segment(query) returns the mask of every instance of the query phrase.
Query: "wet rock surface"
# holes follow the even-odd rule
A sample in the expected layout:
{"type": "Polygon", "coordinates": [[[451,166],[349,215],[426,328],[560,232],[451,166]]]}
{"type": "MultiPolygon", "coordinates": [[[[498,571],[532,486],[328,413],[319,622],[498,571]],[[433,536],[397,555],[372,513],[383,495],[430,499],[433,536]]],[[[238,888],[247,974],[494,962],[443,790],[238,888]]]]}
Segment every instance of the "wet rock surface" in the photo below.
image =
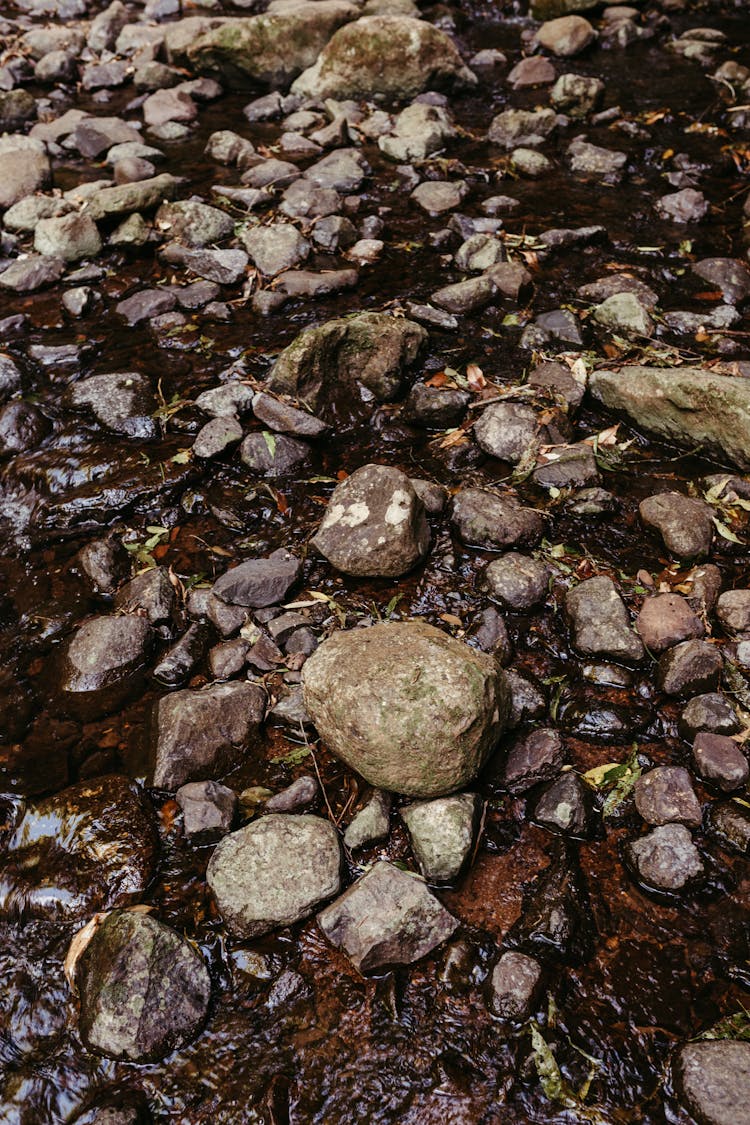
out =
{"type": "MultiPolygon", "coordinates": [[[[747,310],[748,306],[747,13],[733,0],[659,0],[631,6],[564,0],[419,5],[407,0],[245,0],[195,8],[164,0],[130,6],[104,0],[0,1],[0,575],[0,1115],[12,1125],[105,1120],[372,1122],[550,1122],[561,1116],[683,1125],[723,1112],[721,1066],[701,1060],[706,1096],[686,1095],[676,1058],[702,1034],[746,1034],[747,716],[749,707],[747,310]],[[450,713],[474,697],[467,686],[421,723],[419,661],[407,679],[399,767],[414,768],[422,729],[440,761],[455,744],[481,746],[471,770],[440,796],[372,789],[303,706],[305,670],[337,635],[365,637],[382,626],[428,625],[459,648],[467,684],[476,654],[490,679],[501,665],[511,697],[507,725],[479,718],[456,738],[450,713]],[[321,822],[340,881],[252,937],[235,934],[205,879],[210,859],[235,836],[278,818],[321,822]],[[156,965],[142,933],[106,959],[123,976],[91,992],[125,1046],[116,1059],[84,1045],[62,962],[80,926],[142,906],[172,952],[156,965]],[[349,571],[313,542],[336,496],[365,469],[394,476],[408,499],[408,520],[381,523],[375,541],[399,532],[399,568],[349,571]],[[466,804],[449,877],[418,878],[430,864],[403,820],[409,806],[466,804]],[[540,1072],[544,1039],[567,1087],[562,1104],[540,1072]],[[199,957],[192,991],[168,975],[187,949],[199,957]],[[665,770],[682,781],[644,805],[644,795],[665,770]],[[313,915],[341,909],[330,942],[313,915]],[[579,1050],[599,1061],[587,1095],[579,1095],[589,1064],[579,1050]]],[[[362,705],[400,669],[397,657],[372,676],[340,660],[352,692],[336,723],[343,746],[355,724],[381,735],[397,715],[388,698],[377,717],[362,705]]],[[[303,886],[317,850],[307,845],[294,875],[280,846],[265,869],[266,894],[303,886]]],[[[241,885],[250,914],[260,883],[232,872],[223,890],[241,885]]]]}

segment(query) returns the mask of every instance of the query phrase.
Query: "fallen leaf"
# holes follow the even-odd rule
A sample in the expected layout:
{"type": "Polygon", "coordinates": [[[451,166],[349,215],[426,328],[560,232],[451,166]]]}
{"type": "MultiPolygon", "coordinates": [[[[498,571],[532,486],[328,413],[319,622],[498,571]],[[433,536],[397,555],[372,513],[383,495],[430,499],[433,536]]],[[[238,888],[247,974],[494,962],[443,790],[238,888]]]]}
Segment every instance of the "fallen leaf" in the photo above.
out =
{"type": "Polygon", "coordinates": [[[97,930],[107,917],[109,911],[95,913],[92,917],[74,936],[67,951],[64,962],[64,975],[72,992],[77,993],[75,980],[77,963],[97,930]]]}
{"type": "Polygon", "coordinates": [[[450,380],[444,371],[439,371],[425,381],[425,385],[427,386],[436,388],[445,386],[450,384],[450,380]]]}
{"type": "Polygon", "coordinates": [[[439,615],[441,620],[451,625],[459,627],[462,625],[461,619],[454,615],[448,613],[444,613],[439,615]]]}
{"type": "Polygon", "coordinates": [[[466,375],[469,386],[474,392],[482,389],[488,384],[481,369],[477,364],[471,363],[466,367],[466,375]]]}

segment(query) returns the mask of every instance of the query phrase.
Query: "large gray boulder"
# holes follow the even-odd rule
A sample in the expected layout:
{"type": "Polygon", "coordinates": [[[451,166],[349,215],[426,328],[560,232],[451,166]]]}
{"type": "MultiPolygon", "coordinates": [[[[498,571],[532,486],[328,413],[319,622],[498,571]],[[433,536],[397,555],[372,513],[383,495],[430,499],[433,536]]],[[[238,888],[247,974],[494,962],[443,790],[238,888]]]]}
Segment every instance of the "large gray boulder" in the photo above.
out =
{"type": "Polygon", "coordinates": [[[700,1125],[750,1125],[750,1042],[725,1039],[686,1043],[679,1049],[673,1068],[681,1099],[700,1125]]]}
{"type": "Polygon", "coordinates": [[[414,362],[427,339],[427,332],[419,325],[406,319],[391,317],[380,313],[366,312],[355,317],[330,321],[317,327],[305,330],[281,353],[269,377],[269,390],[301,399],[325,420],[335,420],[337,411],[350,402],[352,390],[362,387],[379,401],[390,401],[400,392],[405,372],[414,362]]]}
{"type": "Polygon", "coordinates": [[[455,932],[458,922],[442,905],[421,880],[386,861],[380,861],[340,898],[318,915],[317,921],[324,934],[335,947],[344,951],[359,971],[365,973],[401,964],[411,964],[427,955],[455,932]]]}
{"type": "Polygon", "coordinates": [[[265,713],[266,693],[259,684],[244,682],[211,685],[201,690],[183,690],[162,698],[155,709],[156,751],[153,784],[157,788],[175,789],[190,781],[215,780],[238,765],[250,743],[255,738],[265,713]]]}
{"type": "Polygon", "coordinates": [[[322,903],[338,893],[341,884],[342,852],[338,833],[330,822],[314,815],[296,815],[273,813],[224,838],[213,853],[207,869],[207,881],[223,917],[234,937],[250,938],[262,935],[276,928],[291,925],[309,916],[322,903]]]}
{"type": "Polygon", "coordinates": [[[338,569],[348,575],[394,577],[405,574],[428,553],[430,538],[424,507],[407,476],[398,469],[372,464],[359,469],[334,489],[321,525],[310,543],[338,569]]]}
{"type": "Polygon", "coordinates": [[[716,374],[697,367],[661,368],[635,365],[622,368],[618,371],[600,370],[591,373],[588,389],[597,400],[610,409],[623,413],[644,430],[688,448],[702,447],[704,452],[746,470],[750,468],[750,381],[742,378],[716,374]]]}
{"type": "Polygon", "coordinates": [[[294,82],[292,91],[305,97],[338,99],[368,97],[378,94],[401,98],[413,97],[426,89],[476,86],[476,77],[464,64],[453,42],[446,33],[431,24],[402,15],[375,15],[362,18],[339,29],[323,49],[315,63],[294,82]]]}
{"type": "Polygon", "coordinates": [[[189,1042],[198,1032],[207,1014],[211,985],[209,973],[202,957],[192,944],[173,930],[149,915],[116,910],[107,916],[96,930],[78,961],[76,978],[80,999],[79,1029],[84,1045],[92,1052],[131,1062],[159,1061],[177,1047],[189,1042]]]}
{"type": "Polygon", "coordinates": [[[211,21],[214,26],[202,29],[199,23],[195,29],[199,33],[171,52],[174,61],[180,61],[201,73],[214,75],[227,85],[246,86],[249,79],[273,87],[284,87],[305,68],[311,67],[336,30],[357,16],[359,8],[345,0],[318,0],[314,3],[302,0],[281,10],[248,17],[211,21]]]}
{"type": "Polygon", "coordinates": [[[322,643],[303,668],[304,704],[327,747],[375,786],[413,796],[432,797],[447,794],[469,783],[478,773],[499,738],[509,714],[510,694],[504,675],[492,657],[476,651],[422,621],[388,622],[369,628],[338,632],[322,643]]]}

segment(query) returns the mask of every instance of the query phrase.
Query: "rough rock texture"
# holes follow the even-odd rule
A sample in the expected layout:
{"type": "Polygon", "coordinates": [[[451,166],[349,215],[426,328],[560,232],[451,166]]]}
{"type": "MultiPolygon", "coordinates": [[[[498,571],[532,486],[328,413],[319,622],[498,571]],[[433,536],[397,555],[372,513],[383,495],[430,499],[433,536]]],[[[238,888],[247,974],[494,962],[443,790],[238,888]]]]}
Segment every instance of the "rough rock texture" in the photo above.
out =
{"type": "Polygon", "coordinates": [[[329,941],[336,947],[344,951],[360,972],[365,973],[402,964],[411,964],[427,955],[454,933],[459,924],[420,880],[385,861],[381,861],[351,887],[344,895],[318,915],[318,924],[329,941]]]}
{"type": "Polygon", "coordinates": [[[211,983],[206,964],[193,945],[173,930],[149,915],[116,910],[107,916],[95,932],[78,963],[76,976],[80,999],[79,1027],[82,1040],[89,1051],[132,1062],[157,1061],[195,1037],[205,1019],[209,1005],[211,983]]]}
{"type": "Polygon", "coordinates": [[[645,654],[642,642],[631,626],[626,607],[612,580],[606,576],[602,575],[586,580],[567,592],[566,599],[566,608],[573,624],[575,645],[583,654],[608,656],[628,662],[638,662],[645,654]]]}
{"type": "Polygon", "coordinates": [[[176,800],[183,813],[183,830],[188,839],[201,843],[207,843],[220,838],[230,831],[237,811],[238,801],[234,791],[225,786],[213,781],[189,782],[176,792],[176,800]]]}
{"type": "Polygon", "coordinates": [[[227,571],[213,584],[212,593],[227,604],[257,608],[267,607],[282,602],[301,575],[301,561],[285,549],[279,549],[266,558],[250,559],[227,571]]]}
{"type": "Polygon", "coordinates": [[[313,98],[350,98],[371,97],[377,94],[405,98],[412,97],[426,89],[476,85],[476,78],[463,63],[452,40],[440,29],[426,22],[403,16],[376,15],[365,17],[339,29],[322,51],[314,65],[297,79],[292,88],[294,93],[313,98]]]}
{"type": "Polygon", "coordinates": [[[352,318],[330,321],[318,327],[305,330],[280,355],[269,377],[269,390],[299,398],[326,420],[334,420],[338,412],[348,401],[353,387],[359,384],[380,401],[388,401],[398,395],[405,372],[414,362],[427,339],[426,329],[408,320],[390,317],[384,314],[367,312],[352,318]]]}
{"type": "Polygon", "coordinates": [[[481,654],[421,621],[390,623],[333,634],[306,662],[303,673],[304,703],[326,746],[374,785],[417,797],[435,797],[456,790],[473,779],[494,747],[508,715],[509,692],[502,672],[491,657],[481,654]]]}
{"type": "Polygon", "coordinates": [[[672,491],[645,498],[639,505],[639,513],[644,525],[660,533],[668,550],[679,557],[693,558],[705,555],[709,552],[713,531],[711,509],[701,501],[672,491]]]}
{"type": "Polygon", "coordinates": [[[656,678],[657,686],[667,694],[682,696],[711,692],[717,687],[722,669],[722,657],[716,647],[703,640],[689,640],[668,649],[659,659],[656,678]]]}
{"type": "Polygon", "coordinates": [[[672,1065],[682,1101],[701,1125],[750,1125],[750,1042],[727,1039],[687,1043],[680,1048],[672,1065]]]}
{"type": "Polygon", "coordinates": [[[687,828],[681,824],[670,823],[653,829],[649,834],[625,845],[625,855],[641,881],[648,886],[661,891],[676,892],[704,874],[704,864],[687,828]]]}
{"type": "Polygon", "coordinates": [[[0,158],[3,164],[3,175],[0,184],[0,209],[10,207],[47,185],[50,179],[50,163],[44,145],[38,140],[15,134],[0,137],[0,158]]]}
{"type": "Polygon", "coordinates": [[[691,449],[701,445],[708,454],[746,469],[750,468],[750,385],[746,379],[714,374],[697,367],[660,368],[645,366],[629,366],[618,371],[600,370],[592,372],[589,383],[590,392],[608,408],[623,413],[645,430],[691,449]]]}
{"type": "Polygon", "coordinates": [[[503,953],[494,968],[490,979],[489,1006],[494,1014],[504,1019],[520,1022],[529,1018],[539,993],[542,980],[542,969],[539,962],[523,953],[508,951],[503,953]]]}
{"type": "Polygon", "coordinates": [[[522,611],[531,609],[543,602],[547,593],[550,575],[547,565],[536,559],[515,552],[511,552],[489,563],[483,575],[483,583],[490,596],[514,611],[522,611]]]}
{"type": "Polygon", "coordinates": [[[702,817],[702,810],[693,788],[690,775],[685,768],[672,766],[660,766],[641,775],[635,783],[634,792],[636,808],[646,822],[653,825],[661,825],[672,822],[679,822],[691,827],[699,827],[702,817]]]}
{"type": "Polygon", "coordinates": [[[688,601],[677,594],[660,594],[646,600],[643,604],[636,620],[635,627],[649,651],[658,654],[666,649],[686,640],[703,637],[705,630],[702,620],[694,613],[688,601]]]}
{"type": "Polygon", "coordinates": [[[74,408],[90,411],[99,422],[112,432],[140,439],[149,439],[158,435],[158,428],[152,416],[156,406],[150,382],[144,375],[134,372],[93,375],[72,385],[68,393],[68,400],[74,408]]]}
{"type": "Polygon", "coordinates": [[[700,731],[695,738],[693,746],[693,762],[696,773],[709,785],[716,787],[725,792],[731,792],[745,785],[750,775],[750,767],[747,758],[736,741],[723,735],[700,731]]]}
{"type": "Polygon", "coordinates": [[[117,708],[137,685],[145,669],[147,655],[152,643],[152,634],[148,621],[136,614],[116,617],[102,616],[92,618],[78,629],[64,652],[60,680],[60,694],[65,708],[87,717],[94,717],[117,708]]]}
{"type": "Polygon", "coordinates": [[[397,469],[371,464],[359,469],[334,489],[321,525],[310,543],[339,570],[349,575],[395,577],[407,572],[428,553],[430,538],[424,508],[407,476],[397,469]]]}
{"type": "Polygon", "coordinates": [[[516,546],[533,546],[541,537],[544,526],[541,514],[534,509],[522,507],[514,495],[482,489],[467,488],[460,491],[454,498],[452,521],[464,543],[496,550],[501,550],[516,546]]]}
{"type": "Polygon", "coordinates": [[[232,934],[239,938],[252,938],[306,918],[321,904],[339,891],[341,882],[342,853],[338,833],[330,822],[316,816],[273,813],[224,838],[213,853],[207,869],[207,882],[216,899],[219,910],[232,934]]]}
{"type": "Polygon", "coordinates": [[[577,837],[585,836],[590,829],[592,811],[591,807],[590,790],[576,772],[570,771],[561,774],[545,786],[533,808],[533,816],[536,821],[551,831],[577,837]]]}
{"type": "Polygon", "coordinates": [[[471,852],[480,802],[476,794],[464,793],[401,807],[400,813],[409,833],[413,851],[422,873],[429,882],[438,884],[449,883],[457,878],[471,852]]]}
{"type": "Polygon", "coordinates": [[[533,731],[512,745],[500,770],[500,779],[512,794],[524,792],[541,782],[554,779],[560,772],[565,761],[565,750],[561,737],[557,731],[545,727],[533,731]]]}
{"type": "Polygon", "coordinates": [[[200,690],[184,690],[162,698],[155,709],[156,749],[153,785],[160,788],[175,789],[189,781],[214,780],[238,765],[265,715],[266,696],[262,686],[252,683],[214,684],[200,690]]]}
{"type": "Polygon", "coordinates": [[[367,802],[357,813],[352,820],[344,835],[344,844],[350,851],[370,845],[386,838],[389,832],[392,801],[391,795],[385,791],[375,790],[367,802]]]}

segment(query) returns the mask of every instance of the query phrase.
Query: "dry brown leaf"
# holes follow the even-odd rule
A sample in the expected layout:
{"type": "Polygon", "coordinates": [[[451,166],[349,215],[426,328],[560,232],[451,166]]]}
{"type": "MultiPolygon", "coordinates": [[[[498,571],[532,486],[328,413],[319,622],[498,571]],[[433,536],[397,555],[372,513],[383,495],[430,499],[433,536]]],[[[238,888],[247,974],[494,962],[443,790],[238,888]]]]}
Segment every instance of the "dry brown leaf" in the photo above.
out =
{"type": "Polygon", "coordinates": [[[478,391],[486,387],[487,382],[480,367],[474,363],[467,364],[466,373],[467,381],[471,390],[478,391]]]}
{"type": "Polygon", "coordinates": [[[439,615],[441,620],[449,624],[460,627],[462,623],[461,619],[456,616],[449,613],[444,613],[439,615]]]}
{"type": "Polygon", "coordinates": [[[467,442],[467,436],[465,431],[460,427],[447,433],[439,443],[439,448],[446,449],[467,442]]]}

